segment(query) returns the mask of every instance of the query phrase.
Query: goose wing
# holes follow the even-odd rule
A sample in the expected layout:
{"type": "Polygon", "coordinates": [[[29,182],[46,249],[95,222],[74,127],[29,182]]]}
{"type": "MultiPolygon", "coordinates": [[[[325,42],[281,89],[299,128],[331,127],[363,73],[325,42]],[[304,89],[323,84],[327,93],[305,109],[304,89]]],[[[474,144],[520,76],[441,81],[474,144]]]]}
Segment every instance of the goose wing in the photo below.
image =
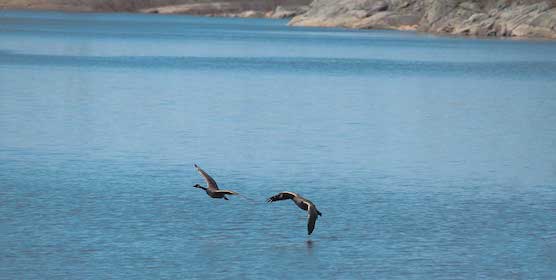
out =
{"type": "Polygon", "coordinates": [[[297,196],[292,199],[298,207],[302,209],[303,210],[308,211],[310,206],[313,204],[312,202],[300,196],[297,196]]]}
{"type": "Polygon", "coordinates": [[[212,192],[217,193],[223,193],[229,195],[239,195],[239,193],[229,190],[216,190],[212,192]]]}
{"type": "Polygon", "coordinates": [[[315,206],[313,205],[309,205],[308,210],[308,235],[311,235],[315,227],[316,221],[318,216],[318,212],[315,206]]]}
{"type": "Polygon", "coordinates": [[[273,202],[277,201],[282,200],[292,199],[298,196],[297,194],[290,192],[281,192],[267,199],[267,202],[273,202]]]}
{"type": "Polygon", "coordinates": [[[217,184],[213,178],[209,175],[202,169],[197,165],[195,164],[194,166],[200,174],[205,180],[207,184],[207,188],[211,190],[218,190],[218,188],[217,184]]]}

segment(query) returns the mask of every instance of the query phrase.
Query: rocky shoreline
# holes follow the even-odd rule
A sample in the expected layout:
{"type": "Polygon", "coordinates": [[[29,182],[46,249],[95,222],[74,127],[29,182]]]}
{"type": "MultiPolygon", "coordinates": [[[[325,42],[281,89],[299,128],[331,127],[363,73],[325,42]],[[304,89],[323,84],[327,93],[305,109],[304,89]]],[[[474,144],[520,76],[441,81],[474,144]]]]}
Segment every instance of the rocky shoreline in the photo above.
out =
{"type": "Polygon", "coordinates": [[[556,1],[482,0],[456,0],[446,1],[424,0],[314,0],[307,12],[295,17],[290,21],[290,25],[297,26],[316,26],[375,29],[414,30],[424,32],[471,36],[519,37],[556,39],[556,1]]]}
{"type": "Polygon", "coordinates": [[[519,37],[528,38],[543,38],[556,39],[556,0],[379,0],[312,0],[251,1],[243,0],[200,1],[188,0],[139,0],[135,1],[113,0],[86,1],[72,0],[0,0],[0,9],[41,9],[71,11],[131,12],[234,17],[291,18],[289,24],[295,26],[337,27],[367,29],[384,29],[405,30],[466,36],[519,37]]]}
{"type": "Polygon", "coordinates": [[[237,3],[223,2],[216,2],[212,3],[199,3],[165,6],[148,8],[139,10],[142,13],[178,14],[182,14],[208,16],[231,17],[252,18],[291,18],[304,13],[309,9],[309,5],[299,5],[277,6],[273,9],[267,9],[255,7],[246,7],[243,5],[237,3]]]}
{"type": "Polygon", "coordinates": [[[74,12],[124,12],[147,13],[172,14],[182,14],[204,16],[239,17],[280,18],[291,18],[307,11],[312,0],[259,0],[255,1],[247,0],[160,0],[97,0],[93,1],[83,0],[0,0],[0,10],[5,9],[40,10],[48,10],[74,12]]]}

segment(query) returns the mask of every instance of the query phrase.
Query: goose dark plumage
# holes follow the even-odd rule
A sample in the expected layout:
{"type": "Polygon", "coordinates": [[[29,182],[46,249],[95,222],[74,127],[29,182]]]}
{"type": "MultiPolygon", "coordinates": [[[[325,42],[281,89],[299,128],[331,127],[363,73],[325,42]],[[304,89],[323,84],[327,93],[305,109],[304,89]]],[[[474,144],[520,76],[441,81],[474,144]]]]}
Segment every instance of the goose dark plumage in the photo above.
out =
{"type": "Polygon", "coordinates": [[[216,181],[202,169],[197,165],[195,164],[194,166],[200,174],[205,180],[208,187],[204,187],[198,184],[194,185],[193,187],[202,189],[206,191],[207,195],[211,197],[212,198],[222,198],[226,200],[228,200],[229,199],[225,196],[228,195],[238,195],[238,193],[230,190],[220,190],[217,185],[216,181]]]}
{"type": "Polygon", "coordinates": [[[301,196],[296,193],[290,192],[281,192],[267,199],[269,203],[277,201],[290,199],[300,208],[308,212],[308,235],[311,235],[314,229],[317,218],[322,215],[320,211],[318,211],[314,203],[307,199],[301,196]]]}

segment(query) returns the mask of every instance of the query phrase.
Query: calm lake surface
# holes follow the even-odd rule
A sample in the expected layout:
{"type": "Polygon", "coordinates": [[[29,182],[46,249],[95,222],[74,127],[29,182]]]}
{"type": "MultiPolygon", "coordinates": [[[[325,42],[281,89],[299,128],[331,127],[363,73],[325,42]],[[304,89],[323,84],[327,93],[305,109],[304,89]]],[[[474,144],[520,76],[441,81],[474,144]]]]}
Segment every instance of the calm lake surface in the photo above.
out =
{"type": "Polygon", "coordinates": [[[0,11],[0,279],[181,279],[556,279],[556,42],[448,38],[413,33],[289,27],[281,20],[203,18],[180,16],[109,14],[75,14],[0,11]],[[284,190],[297,192],[313,201],[322,213],[313,236],[306,236],[306,214],[289,201],[265,204],[265,198],[284,190]],[[223,186],[243,194],[254,201],[233,197],[228,201],[211,199],[192,185],[204,182],[192,166],[197,162],[223,186]]]}

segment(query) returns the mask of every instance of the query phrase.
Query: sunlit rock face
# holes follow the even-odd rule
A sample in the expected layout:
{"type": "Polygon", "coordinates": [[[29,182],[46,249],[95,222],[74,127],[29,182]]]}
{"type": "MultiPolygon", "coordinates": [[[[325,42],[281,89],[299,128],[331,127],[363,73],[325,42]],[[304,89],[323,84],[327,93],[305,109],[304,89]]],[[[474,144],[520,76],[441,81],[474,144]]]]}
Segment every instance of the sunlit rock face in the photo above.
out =
{"type": "Polygon", "coordinates": [[[540,37],[549,38],[556,38],[556,1],[548,1],[488,0],[454,0],[448,1],[426,0],[314,0],[307,12],[292,19],[290,24],[297,26],[317,26],[380,29],[416,30],[425,32],[444,33],[457,35],[484,36],[540,37]]]}

